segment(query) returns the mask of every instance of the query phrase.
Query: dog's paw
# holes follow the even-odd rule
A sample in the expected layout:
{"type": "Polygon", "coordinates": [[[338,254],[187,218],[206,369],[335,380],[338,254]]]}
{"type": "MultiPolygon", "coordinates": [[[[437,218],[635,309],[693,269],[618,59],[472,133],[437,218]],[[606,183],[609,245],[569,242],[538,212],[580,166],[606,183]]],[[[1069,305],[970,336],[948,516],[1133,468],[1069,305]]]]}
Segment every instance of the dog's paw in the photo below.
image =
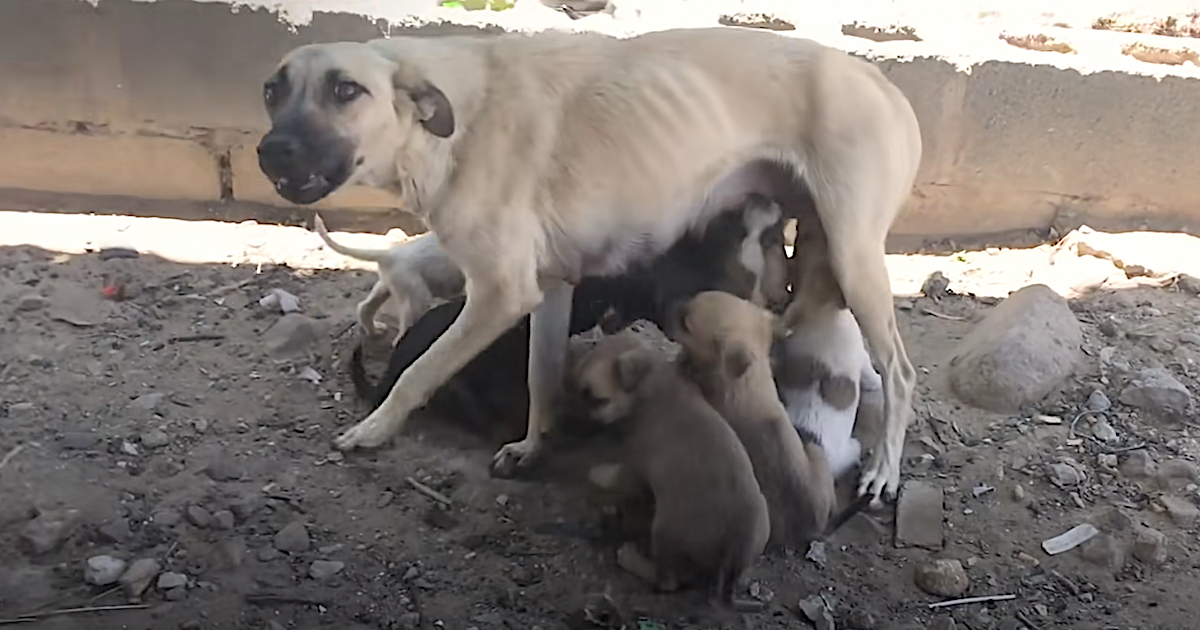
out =
{"type": "Polygon", "coordinates": [[[334,446],[341,451],[349,451],[356,448],[363,449],[375,448],[380,446],[392,437],[393,432],[387,424],[370,416],[368,418],[360,422],[334,439],[334,446]]]}
{"type": "Polygon", "coordinates": [[[872,455],[861,476],[858,491],[859,496],[869,495],[873,497],[870,506],[873,510],[882,506],[883,500],[893,501],[898,491],[900,477],[899,458],[886,457],[884,453],[877,451],[872,455]]]}
{"type": "Polygon", "coordinates": [[[526,438],[520,441],[507,444],[497,451],[493,458],[492,473],[498,477],[512,477],[519,469],[529,467],[541,453],[542,440],[526,438]]]}

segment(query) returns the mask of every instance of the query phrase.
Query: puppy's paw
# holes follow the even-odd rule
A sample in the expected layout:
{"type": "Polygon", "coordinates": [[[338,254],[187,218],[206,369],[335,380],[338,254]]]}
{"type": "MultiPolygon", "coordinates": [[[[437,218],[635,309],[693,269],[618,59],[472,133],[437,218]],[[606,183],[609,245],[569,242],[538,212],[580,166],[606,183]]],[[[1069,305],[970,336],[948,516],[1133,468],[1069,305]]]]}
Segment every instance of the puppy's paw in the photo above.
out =
{"type": "Polygon", "coordinates": [[[364,449],[375,448],[383,444],[394,435],[395,431],[390,424],[377,418],[373,414],[334,439],[334,446],[341,451],[349,451],[357,448],[364,449]]]}
{"type": "Polygon", "coordinates": [[[493,458],[492,473],[498,477],[511,477],[520,469],[529,467],[537,458],[540,454],[543,441],[539,438],[531,439],[527,437],[520,441],[507,444],[497,451],[493,458]]]}
{"type": "Polygon", "coordinates": [[[873,497],[870,506],[873,510],[881,507],[885,499],[889,501],[894,499],[898,490],[900,478],[900,463],[898,455],[891,458],[882,448],[873,453],[867,465],[863,470],[858,489],[859,496],[868,495],[873,497]]]}

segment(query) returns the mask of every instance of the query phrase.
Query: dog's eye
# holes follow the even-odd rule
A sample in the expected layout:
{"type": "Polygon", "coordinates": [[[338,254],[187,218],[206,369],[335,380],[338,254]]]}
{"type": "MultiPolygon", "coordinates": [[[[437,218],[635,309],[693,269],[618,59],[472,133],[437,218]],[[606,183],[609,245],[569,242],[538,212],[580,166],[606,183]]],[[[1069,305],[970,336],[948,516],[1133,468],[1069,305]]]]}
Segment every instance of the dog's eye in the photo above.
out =
{"type": "Polygon", "coordinates": [[[334,95],[337,100],[343,103],[347,103],[359,97],[365,92],[365,88],[361,85],[352,81],[340,81],[334,85],[334,95]]]}

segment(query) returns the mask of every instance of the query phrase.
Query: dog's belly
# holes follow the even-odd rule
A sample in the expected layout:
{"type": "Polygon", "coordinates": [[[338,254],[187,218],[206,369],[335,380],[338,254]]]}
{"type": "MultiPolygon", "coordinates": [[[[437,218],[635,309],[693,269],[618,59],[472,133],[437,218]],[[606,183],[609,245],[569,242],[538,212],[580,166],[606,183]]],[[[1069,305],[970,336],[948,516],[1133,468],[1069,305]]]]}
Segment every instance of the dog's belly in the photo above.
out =
{"type": "Polygon", "coordinates": [[[845,410],[836,409],[822,399],[817,387],[802,389],[785,389],[780,392],[790,421],[795,428],[805,430],[817,436],[817,440],[824,450],[832,473],[835,478],[847,472],[860,462],[861,444],[852,436],[857,412],[856,406],[845,410]]]}

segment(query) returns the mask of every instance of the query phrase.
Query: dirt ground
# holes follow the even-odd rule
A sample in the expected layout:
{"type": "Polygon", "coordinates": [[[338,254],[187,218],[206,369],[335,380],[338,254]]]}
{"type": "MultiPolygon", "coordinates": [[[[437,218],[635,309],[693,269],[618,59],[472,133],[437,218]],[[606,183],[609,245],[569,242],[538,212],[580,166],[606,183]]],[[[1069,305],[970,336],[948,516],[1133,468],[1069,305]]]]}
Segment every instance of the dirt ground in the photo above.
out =
{"type": "MultiPolygon", "coordinates": [[[[659,595],[616,566],[600,503],[580,478],[533,474],[519,481],[489,478],[490,445],[441,421],[418,418],[392,448],[344,457],[329,450],[330,437],[364,415],[340,366],[354,340],[353,309],[375,280],[371,271],[287,267],[274,264],[180,263],[149,255],[105,260],[98,254],[42,250],[33,234],[23,241],[10,221],[3,245],[0,257],[0,625],[31,614],[90,606],[103,610],[30,619],[21,627],[156,630],[285,628],[495,630],[716,628],[699,594],[659,595]],[[89,559],[99,556],[159,564],[135,609],[125,588],[85,582],[89,559]],[[274,288],[299,297],[304,323],[281,350],[274,326],[281,309],[258,304],[274,288]],[[124,300],[106,299],[101,289],[112,282],[125,285],[124,300]]],[[[900,326],[921,376],[916,424],[909,431],[903,473],[944,491],[944,549],[897,547],[893,540],[894,507],[856,517],[828,541],[821,565],[798,554],[764,558],[751,573],[750,593],[769,604],[766,612],[742,617],[744,628],[810,628],[797,603],[818,594],[840,628],[911,629],[1192,629],[1200,612],[1200,543],[1197,539],[1196,430],[1146,417],[1120,403],[1112,365],[1163,366],[1195,392],[1200,348],[1200,298],[1177,289],[1138,285],[1107,260],[1044,247],[891,258],[900,326]],[[1095,289],[1070,301],[1085,330],[1086,364],[1056,394],[1018,415],[990,414],[961,405],[940,383],[944,363],[958,341],[1002,296],[1032,281],[1095,289]],[[1137,521],[1164,534],[1144,560],[1077,549],[1050,557],[1040,542],[1088,522],[1118,541],[1137,521]],[[961,560],[971,583],[963,596],[1014,595],[1009,600],[929,608],[937,600],[914,585],[915,568],[935,557],[961,560]],[[1094,389],[1104,392],[1114,405],[1106,417],[1118,437],[1110,444],[1090,438],[1092,417],[1072,425],[1094,389]],[[944,271],[957,295],[935,300],[910,296],[932,270],[944,271]],[[1047,474],[1064,457],[1071,457],[1082,481],[1060,488],[1047,474]]],[[[173,238],[204,251],[197,227],[179,227],[173,238]]],[[[270,242],[285,229],[228,225],[270,242]]],[[[98,559],[92,581],[105,582],[98,559]]]]}

